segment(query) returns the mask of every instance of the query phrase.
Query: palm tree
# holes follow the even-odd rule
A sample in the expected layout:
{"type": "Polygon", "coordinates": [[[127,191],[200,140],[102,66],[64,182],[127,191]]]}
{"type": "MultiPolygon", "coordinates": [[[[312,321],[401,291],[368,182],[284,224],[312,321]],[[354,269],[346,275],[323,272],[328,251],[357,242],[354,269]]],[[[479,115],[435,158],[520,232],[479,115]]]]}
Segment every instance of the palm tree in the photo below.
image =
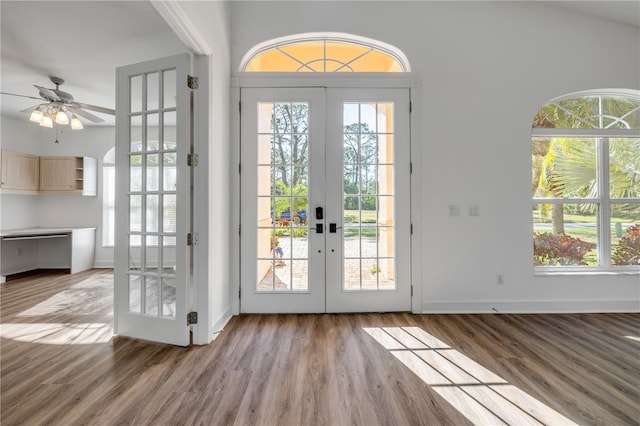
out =
{"type": "MultiPolygon", "coordinates": [[[[567,196],[578,198],[591,198],[597,196],[597,159],[595,139],[533,137],[532,142],[532,196],[560,198],[567,196]]],[[[533,128],[628,128],[637,128],[639,103],[622,98],[610,97],[580,97],[547,104],[540,109],[534,118],[533,128]]],[[[609,157],[610,161],[610,198],[640,197],[640,140],[631,138],[610,139],[609,157]]],[[[552,227],[555,234],[564,233],[564,205],[552,203],[551,212],[552,227]]]]}

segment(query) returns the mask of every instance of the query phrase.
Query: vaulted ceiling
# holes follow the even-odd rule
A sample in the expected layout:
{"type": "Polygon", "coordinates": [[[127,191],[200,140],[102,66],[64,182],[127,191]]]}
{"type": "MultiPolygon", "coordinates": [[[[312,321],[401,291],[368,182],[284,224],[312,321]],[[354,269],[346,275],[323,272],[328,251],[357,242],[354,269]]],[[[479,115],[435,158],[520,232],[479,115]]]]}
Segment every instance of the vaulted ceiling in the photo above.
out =
{"type": "MultiPolygon", "coordinates": [[[[56,76],[66,80],[60,89],[73,95],[76,101],[115,109],[115,68],[121,66],[188,51],[182,43],[150,3],[146,1],[2,1],[0,3],[1,11],[1,91],[38,97],[38,91],[33,84],[50,88],[54,87],[47,76],[56,76]]],[[[18,111],[39,104],[38,100],[2,95],[0,113],[7,116],[26,119],[29,115],[18,111]]],[[[114,125],[114,116],[95,113],[106,121],[101,125],[114,125]]],[[[83,119],[85,125],[92,124],[83,119]]]]}
{"type": "MultiPolygon", "coordinates": [[[[72,94],[77,101],[115,109],[115,67],[188,51],[183,44],[165,22],[149,1],[10,1],[2,0],[0,4],[1,10],[1,91],[32,96],[39,95],[33,84],[53,88],[48,76],[62,77],[66,82],[60,89],[72,94]]],[[[640,1],[580,1],[558,2],[540,1],[551,7],[559,7],[628,25],[640,26],[640,1]]],[[[5,116],[26,119],[27,114],[18,111],[40,103],[36,100],[2,95],[0,113],[5,116]]],[[[114,117],[98,114],[107,121],[102,125],[114,125],[114,117]]]]}

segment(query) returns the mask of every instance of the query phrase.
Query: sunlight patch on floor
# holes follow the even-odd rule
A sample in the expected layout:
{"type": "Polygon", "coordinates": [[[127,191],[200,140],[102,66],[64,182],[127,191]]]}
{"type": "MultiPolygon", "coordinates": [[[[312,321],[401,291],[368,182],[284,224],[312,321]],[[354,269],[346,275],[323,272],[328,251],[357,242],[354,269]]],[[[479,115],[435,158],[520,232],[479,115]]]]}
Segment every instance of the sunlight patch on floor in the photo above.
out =
{"type": "Polygon", "coordinates": [[[572,421],[524,392],[492,372],[418,327],[368,327],[363,329],[379,343],[469,420],[476,425],[530,425],[551,424],[576,425],[572,421]]]}
{"type": "Polygon", "coordinates": [[[101,323],[9,323],[0,325],[0,336],[4,338],[11,339],[27,343],[32,343],[56,345],[85,345],[110,342],[112,335],[112,325],[101,323]]]}
{"type": "Polygon", "coordinates": [[[632,336],[624,336],[624,337],[629,339],[632,340],[639,342],[640,342],[640,337],[632,336]]]}
{"type": "Polygon", "coordinates": [[[61,313],[75,315],[87,314],[88,315],[95,314],[96,307],[90,302],[93,300],[101,300],[106,297],[112,297],[113,289],[113,274],[98,274],[71,286],[65,290],[54,295],[32,307],[18,314],[17,317],[34,316],[41,316],[61,313]]]}

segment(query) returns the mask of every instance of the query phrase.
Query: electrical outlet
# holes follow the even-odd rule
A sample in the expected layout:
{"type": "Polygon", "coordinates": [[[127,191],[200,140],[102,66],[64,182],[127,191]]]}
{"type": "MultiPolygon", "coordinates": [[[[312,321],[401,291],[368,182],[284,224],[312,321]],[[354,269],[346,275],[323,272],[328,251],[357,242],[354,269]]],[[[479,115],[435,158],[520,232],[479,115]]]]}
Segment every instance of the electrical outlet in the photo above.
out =
{"type": "Polygon", "coordinates": [[[17,251],[17,255],[20,256],[23,254],[23,250],[22,248],[18,248],[17,251]]]}
{"type": "Polygon", "coordinates": [[[480,215],[479,210],[479,205],[477,204],[470,204],[469,206],[468,213],[469,211],[469,216],[478,216],[480,215]]]}
{"type": "Polygon", "coordinates": [[[497,285],[503,285],[504,283],[504,278],[503,274],[497,274],[496,281],[497,285]]]}
{"type": "Polygon", "coordinates": [[[461,215],[460,214],[460,205],[456,204],[452,204],[448,206],[449,208],[449,216],[453,216],[452,217],[461,215]]]}

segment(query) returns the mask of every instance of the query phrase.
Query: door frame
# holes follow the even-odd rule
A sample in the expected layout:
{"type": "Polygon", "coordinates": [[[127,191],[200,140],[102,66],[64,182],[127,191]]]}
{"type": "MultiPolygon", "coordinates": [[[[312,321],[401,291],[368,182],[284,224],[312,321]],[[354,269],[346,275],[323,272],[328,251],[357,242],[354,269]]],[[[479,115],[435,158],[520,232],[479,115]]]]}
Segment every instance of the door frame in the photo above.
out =
{"type": "Polygon", "coordinates": [[[231,118],[231,163],[233,172],[231,178],[231,209],[232,228],[231,251],[236,255],[231,257],[232,295],[233,293],[232,314],[236,315],[240,314],[240,215],[241,211],[240,180],[240,149],[241,145],[240,94],[242,88],[294,88],[315,87],[338,88],[409,88],[411,107],[410,118],[410,161],[412,167],[410,197],[410,209],[412,226],[411,243],[411,281],[412,285],[411,308],[412,313],[422,313],[422,288],[421,246],[423,227],[419,220],[413,220],[420,217],[422,177],[421,168],[421,98],[422,90],[420,81],[410,73],[383,75],[371,73],[359,73],[353,76],[341,74],[324,74],[320,77],[311,74],[297,73],[262,73],[258,76],[247,73],[239,73],[239,76],[231,79],[231,98],[230,102],[231,118]]]}

